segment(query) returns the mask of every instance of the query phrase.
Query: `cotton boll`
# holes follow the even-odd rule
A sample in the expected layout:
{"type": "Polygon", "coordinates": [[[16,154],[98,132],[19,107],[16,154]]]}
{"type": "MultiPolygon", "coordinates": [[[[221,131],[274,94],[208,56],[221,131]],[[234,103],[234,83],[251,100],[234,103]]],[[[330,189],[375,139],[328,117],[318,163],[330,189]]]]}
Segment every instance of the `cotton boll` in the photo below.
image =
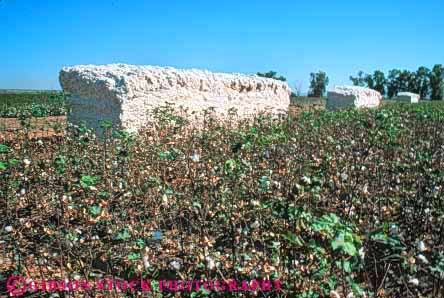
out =
{"type": "Polygon", "coordinates": [[[215,268],[215,263],[213,259],[214,258],[212,258],[209,256],[207,256],[206,259],[208,268],[211,270],[215,268]]]}
{"type": "Polygon", "coordinates": [[[181,267],[179,262],[175,260],[171,262],[170,261],[170,266],[176,270],[179,270],[180,268],[181,267]]]}
{"type": "Polygon", "coordinates": [[[429,262],[425,256],[421,254],[420,254],[416,257],[424,263],[424,264],[428,264],[429,262]]]}
{"type": "Polygon", "coordinates": [[[13,227],[10,225],[9,225],[5,227],[4,230],[9,233],[13,231],[13,227]]]}
{"type": "Polygon", "coordinates": [[[191,158],[192,161],[197,163],[198,162],[200,161],[200,157],[198,153],[197,155],[196,153],[192,155],[191,158]]]}
{"type": "Polygon", "coordinates": [[[260,227],[260,225],[258,221],[257,220],[249,226],[252,227],[250,228],[256,229],[260,227]]]}
{"type": "Polygon", "coordinates": [[[419,284],[419,280],[416,278],[410,278],[408,282],[413,285],[416,286],[420,285],[419,284]]]}
{"type": "Polygon", "coordinates": [[[364,248],[360,248],[358,252],[360,257],[362,258],[360,259],[364,259],[365,257],[365,253],[364,248]]]}
{"type": "Polygon", "coordinates": [[[144,257],[143,255],[143,263],[146,270],[148,270],[150,267],[149,257],[145,255],[144,257]]]}
{"type": "Polygon", "coordinates": [[[419,241],[417,245],[417,248],[420,252],[424,252],[426,249],[425,243],[423,241],[419,241]]]}
{"type": "Polygon", "coordinates": [[[393,236],[397,235],[399,231],[398,232],[398,227],[395,225],[391,225],[389,231],[391,236],[393,236]]]}

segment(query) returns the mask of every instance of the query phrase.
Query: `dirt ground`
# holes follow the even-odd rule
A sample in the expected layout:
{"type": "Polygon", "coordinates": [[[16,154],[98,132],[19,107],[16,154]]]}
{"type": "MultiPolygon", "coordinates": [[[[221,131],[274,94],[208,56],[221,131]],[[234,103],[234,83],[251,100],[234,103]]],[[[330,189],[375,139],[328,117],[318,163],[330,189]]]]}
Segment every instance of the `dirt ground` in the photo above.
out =
{"type": "Polygon", "coordinates": [[[50,116],[52,117],[38,118],[30,118],[28,121],[24,122],[17,118],[0,118],[0,142],[2,141],[14,139],[19,138],[45,138],[55,136],[63,136],[63,131],[67,123],[66,116],[50,116]]]}

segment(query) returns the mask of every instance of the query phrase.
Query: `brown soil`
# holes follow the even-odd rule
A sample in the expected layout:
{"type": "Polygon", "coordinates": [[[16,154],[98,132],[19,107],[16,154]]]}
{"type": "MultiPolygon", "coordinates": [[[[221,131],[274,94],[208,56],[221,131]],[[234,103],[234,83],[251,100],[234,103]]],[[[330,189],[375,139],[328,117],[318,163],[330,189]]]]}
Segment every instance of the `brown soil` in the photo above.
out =
{"type": "Polygon", "coordinates": [[[47,138],[55,136],[63,136],[63,131],[67,123],[66,116],[52,116],[48,117],[30,118],[25,125],[29,128],[26,129],[18,118],[0,118],[0,141],[15,139],[20,138],[47,138]]]}

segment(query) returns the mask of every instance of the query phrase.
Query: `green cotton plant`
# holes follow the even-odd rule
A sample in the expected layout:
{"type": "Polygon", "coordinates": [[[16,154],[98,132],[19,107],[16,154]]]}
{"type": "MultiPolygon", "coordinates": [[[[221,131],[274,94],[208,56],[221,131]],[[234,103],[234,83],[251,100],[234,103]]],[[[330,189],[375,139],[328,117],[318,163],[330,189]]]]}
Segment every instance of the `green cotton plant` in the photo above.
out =
{"type": "Polygon", "coordinates": [[[116,240],[125,241],[131,239],[131,235],[128,230],[129,229],[125,228],[116,233],[113,238],[116,240]]]}
{"type": "Polygon", "coordinates": [[[173,148],[172,149],[168,151],[164,151],[159,153],[159,157],[160,159],[174,161],[178,157],[179,153],[178,151],[173,148]]]}
{"type": "Polygon", "coordinates": [[[86,189],[92,187],[96,185],[99,179],[97,176],[93,176],[85,175],[87,176],[82,176],[80,180],[80,184],[82,188],[86,189]]]}
{"type": "Polygon", "coordinates": [[[89,207],[88,206],[88,211],[91,215],[96,216],[97,216],[102,212],[102,208],[100,206],[94,205],[89,207]]]}
{"type": "Polygon", "coordinates": [[[5,144],[0,144],[0,154],[5,154],[10,152],[10,150],[9,146],[8,146],[5,144]]]}
{"type": "MultiPolygon", "coordinates": [[[[106,274],[123,277],[138,276],[153,280],[171,274],[170,260],[179,260],[181,267],[176,272],[184,277],[195,276],[235,278],[247,280],[271,277],[285,281],[281,297],[328,297],[337,294],[343,297],[375,296],[383,289],[387,297],[415,297],[427,293],[428,297],[438,297],[441,291],[443,263],[440,253],[443,218],[444,172],[441,168],[443,141],[441,127],[444,120],[444,104],[422,103],[418,105],[389,104],[374,110],[348,110],[335,113],[315,111],[277,120],[262,116],[243,122],[233,129],[206,117],[204,129],[187,131],[166,111],[164,123],[153,123],[154,129],[141,130],[139,134],[127,135],[113,130],[106,140],[107,151],[104,155],[104,140],[93,137],[89,128],[68,128],[64,138],[45,139],[44,143],[11,141],[3,143],[11,149],[0,155],[0,160],[8,170],[0,172],[0,201],[2,236],[9,240],[4,243],[6,254],[20,261],[23,268],[39,269],[43,258],[47,265],[44,274],[50,278],[49,266],[57,275],[61,256],[70,264],[71,271],[88,275],[98,266],[106,274]],[[421,239],[425,248],[417,248],[421,239]]],[[[258,293],[242,293],[246,298],[255,297],[258,293]]],[[[278,293],[263,293],[273,298],[278,293]]]]}
{"type": "Polygon", "coordinates": [[[54,161],[54,166],[58,173],[60,174],[64,174],[66,170],[66,157],[64,156],[57,156],[54,161]]]}
{"type": "Polygon", "coordinates": [[[4,162],[0,162],[0,171],[4,171],[4,170],[8,169],[8,164],[4,162]]]}
{"type": "Polygon", "coordinates": [[[334,251],[338,251],[343,254],[347,256],[356,256],[358,251],[361,247],[361,241],[360,236],[355,233],[355,230],[352,225],[343,223],[336,214],[330,213],[331,214],[324,215],[320,218],[316,220],[312,223],[311,227],[314,231],[318,232],[323,236],[329,240],[331,247],[334,251]]]}
{"type": "MultiPolygon", "coordinates": [[[[360,285],[349,275],[357,269],[357,265],[361,262],[358,253],[362,248],[362,244],[361,237],[357,229],[353,224],[345,222],[334,213],[329,213],[313,220],[310,227],[313,231],[318,233],[324,243],[328,244],[327,248],[317,241],[311,241],[311,251],[320,258],[317,275],[321,277],[325,276],[332,266],[333,265],[347,275],[343,280],[352,291],[360,295],[362,292],[360,285]]],[[[326,290],[331,288],[328,283],[323,286],[326,290]]]]}
{"type": "Polygon", "coordinates": [[[228,176],[232,176],[241,169],[241,167],[239,163],[235,160],[231,159],[225,162],[224,167],[225,174],[228,176]]]}

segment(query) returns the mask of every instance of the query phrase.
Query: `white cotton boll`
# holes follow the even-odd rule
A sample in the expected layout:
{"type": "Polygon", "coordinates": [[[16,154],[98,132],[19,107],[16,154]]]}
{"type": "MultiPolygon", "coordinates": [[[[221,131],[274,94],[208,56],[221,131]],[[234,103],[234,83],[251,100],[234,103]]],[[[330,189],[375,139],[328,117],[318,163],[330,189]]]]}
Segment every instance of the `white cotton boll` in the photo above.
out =
{"type": "Polygon", "coordinates": [[[249,226],[254,229],[260,228],[259,227],[260,225],[258,221],[257,220],[249,226]]]}
{"type": "Polygon", "coordinates": [[[365,258],[365,253],[364,248],[360,248],[358,252],[358,253],[362,260],[363,259],[365,258]]]}
{"type": "Polygon", "coordinates": [[[194,162],[198,162],[200,161],[200,157],[199,154],[196,153],[191,156],[191,160],[194,162]]]}
{"type": "Polygon", "coordinates": [[[252,200],[251,203],[253,206],[259,206],[260,204],[261,203],[257,200],[252,200]]]}
{"type": "Polygon", "coordinates": [[[398,234],[398,227],[395,225],[391,225],[389,230],[390,234],[391,235],[393,236],[398,234]]]}
{"type": "Polygon", "coordinates": [[[28,166],[32,163],[31,162],[30,160],[25,158],[23,161],[26,166],[28,166]]]}
{"type": "Polygon", "coordinates": [[[213,259],[214,258],[212,258],[209,256],[207,256],[206,259],[208,268],[211,270],[215,268],[215,263],[213,259]]]}
{"type": "Polygon", "coordinates": [[[179,270],[180,268],[180,263],[177,261],[172,261],[171,263],[170,261],[170,266],[176,270],[179,270]]]}
{"type": "Polygon", "coordinates": [[[273,185],[276,186],[279,190],[281,187],[281,183],[276,181],[273,181],[273,185]]]}
{"type": "Polygon", "coordinates": [[[420,252],[424,252],[426,249],[425,243],[423,241],[419,241],[417,245],[417,248],[420,252]]]}
{"type": "Polygon", "coordinates": [[[22,188],[20,191],[20,193],[23,197],[26,193],[26,189],[22,188]]]}
{"type": "Polygon", "coordinates": [[[341,297],[337,291],[332,290],[331,292],[330,290],[330,298],[341,298],[341,297]]]}
{"type": "Polygon", "coordinates": [[[165,193],[162,197],[162,201],[164,204],[168,204],[168,197],[165,193]]]}
{"type": "Polygon", "coordinates": [[[365,185],[364,186],[362,190],[364,194],[369,194],[368,189],[368,185],[367,184],[365,185]]]}
{"type": "Polygon", "coordinates": [[[43,144],[43,142],[40,138],[37,142],[38,145],[42,146],[43,144]]]}
{"type": "Polygon", "coordinates": [[[354,296],[353,292],[351,292],[345,297],[348,298],[354,298],[354,296]]]}
{"type": "Polygon", "coordinates": [[[311,179],[309,177],[305,176],[303,176],[302,179],[302,181],[306,184],[310,185],[311,183],[311,179]]]}
{"type": "Polygon", "coordinates": [[[150,267],[149,257],[145,255],[144,257],[143,255],[143,263],[146,270],[148,270],[150,267]]]}
{"type": "Polygon", "coordinates": [[[429,262],[425,256],[421,254],[420,254],[416,257],[424,263],[424,264],[428,264],[429,262]]]}
{"type": "Polygon", "coordinates": [[[419,284],[419,280],[416,278],[410,278],[408,282],[413,285],[416,286],[420,285],[419,284]]]}
{"type": "Polygon", "coordinates": [[[9,233],[10,232],[14,231],[13,230],[13,227],[10,225],[9,225],[5,227],[4,230],[9,233]]]}

